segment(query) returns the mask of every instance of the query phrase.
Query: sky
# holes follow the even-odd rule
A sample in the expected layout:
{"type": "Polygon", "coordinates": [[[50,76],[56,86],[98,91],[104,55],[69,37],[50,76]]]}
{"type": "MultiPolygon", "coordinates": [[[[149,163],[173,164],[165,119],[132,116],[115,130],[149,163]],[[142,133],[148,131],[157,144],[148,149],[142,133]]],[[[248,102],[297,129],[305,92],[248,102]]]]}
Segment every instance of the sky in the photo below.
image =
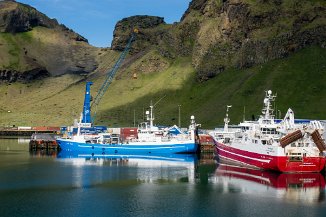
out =
{"type": "Polygon", "coordinates": [[[126,17],[137,15],[148,15],[164,17],[165,23],[171,23],[180,21],[181,17],[188,7],[191,0],[96,0],[16,0],[19,2],[30,5],[48,16],[48,17],[57,19],[59,23],[64,25],[88,39],[89,43],[94,46],[101,47],[110,47],[113,36],[114,25],[120,20],[126,17]]]}

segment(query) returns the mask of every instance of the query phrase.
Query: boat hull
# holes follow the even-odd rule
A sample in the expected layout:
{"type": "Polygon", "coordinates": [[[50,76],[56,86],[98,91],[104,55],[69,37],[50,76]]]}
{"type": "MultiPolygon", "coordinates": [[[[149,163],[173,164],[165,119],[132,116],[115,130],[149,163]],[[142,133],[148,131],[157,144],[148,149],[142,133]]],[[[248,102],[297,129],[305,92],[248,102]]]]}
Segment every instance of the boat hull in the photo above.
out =
{"type": "Polygon", "coordinates": [[[197,151],[197,145],[195,142],[173,143],[157,143],[159,144],[142,142],[138,144],[132,143],[134,144],[95,144],[79,142],[71,141],[73,140],[58,139],[57,142],[61,149],[66,151],[73,152],[93,154],[101,154],[105,155],[110,154],[163,154],[186,153],[193,153],[197,151]]]}
{"type": "Polygon", "coordinates": [[[268,170],[271,170],[288,173],[294,173],[315,172],[319,172],[324,169],[325,165],[325,156],[308,157],[304,157],[299,161],[292,161],[286,156],[276,156],[258,153],[248,151],[237,148],[232,147],[219,142],[215,142],[216,146],[216,153],[219,159],[230,163],[230,162],[238,165],[245,166],[251,168],[256,168],[268,170]]]}

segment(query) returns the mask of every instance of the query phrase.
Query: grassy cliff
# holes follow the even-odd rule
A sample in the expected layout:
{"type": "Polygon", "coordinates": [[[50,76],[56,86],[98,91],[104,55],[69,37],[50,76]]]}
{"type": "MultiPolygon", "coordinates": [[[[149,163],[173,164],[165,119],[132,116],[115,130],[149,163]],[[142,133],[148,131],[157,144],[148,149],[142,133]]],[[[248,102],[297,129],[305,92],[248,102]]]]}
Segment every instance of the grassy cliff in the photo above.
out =
{"type": "MultiPolygon", "coordinates": [[[[318,47],[310,47],[284,59],[272,61],[246,70],[230,69],[210,80],[203,83],[196,82],[196,75],[189,58],[179,58],[170,63],[170,67],[160,72],[138,75],[136,80],[127,72],[118,72],[121,78],[113,82],[104,96],[98,109],[96,123],[111,126],[133,126],[134,120],[138,123],[142,121],[144,115],[143,111],[147,109],[151,102],[156,103],[155,110],[156,123],[169,125],[178,123],[178,105],[180,105],[182,127],[188,126],[190,115],[195,115],[198,122],[202,124],[202,128],[211,128],[223,123],[226,105],[233,105],[230,113],[231,123],[236,123],[243,119],[243,114],[247,120],[260,114],[265,90],[271,89],[278,95],[275,107],[283,117],[289,106],[293,109],[297,118],[326,119],[325,109],[326,103],[325,95],[326,91],[326,50],[318,47]]],[[[65,75],[54,78],[48,78],[42,82],[33,82],[29,84],[22,84],[16,83],[9,85],[0,85],[0,91],[3,97],[0,103],[0,125],[70,125],[74,119],[79,117],[82,107],[85,83],[76,75],[65,75]]],[[[92,96],[104,80],[104,75],[93,76],[92,96]]]]}

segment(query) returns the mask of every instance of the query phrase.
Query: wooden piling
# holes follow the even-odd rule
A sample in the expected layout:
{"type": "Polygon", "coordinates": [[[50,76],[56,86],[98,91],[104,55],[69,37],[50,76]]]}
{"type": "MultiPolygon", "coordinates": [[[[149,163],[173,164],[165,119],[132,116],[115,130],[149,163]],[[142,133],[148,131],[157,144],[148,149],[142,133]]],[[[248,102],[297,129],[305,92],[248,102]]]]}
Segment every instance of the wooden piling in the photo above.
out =
{"type": "Polygon", "coordinates": [[[203,135],[199,135],[199,142],[200,152],[203,153],[213,153],[215,148],[214,140],[213,139],[210,135],[202,134],[203,135]]]}

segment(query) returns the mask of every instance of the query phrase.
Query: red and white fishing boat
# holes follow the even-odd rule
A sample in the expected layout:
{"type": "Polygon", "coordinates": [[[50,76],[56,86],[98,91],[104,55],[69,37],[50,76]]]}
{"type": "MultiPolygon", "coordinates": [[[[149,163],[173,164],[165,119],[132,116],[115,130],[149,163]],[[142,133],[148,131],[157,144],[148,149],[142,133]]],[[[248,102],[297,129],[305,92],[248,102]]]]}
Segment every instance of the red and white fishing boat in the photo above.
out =
{"type": "Polygon", "coordinates": [[[264,106],[262,110],[262,114],[257,121],[245,121],[239,124],[236,129],[229,129],[228,124],[230,120],[227,115],[224,121],[225,123],[224,130],[211,132],[210,134],[213,138],[216,146],[216,153],[220,160],[235,163],[247,167],[271,170],[293,173],[302,172],[320,172],[325,166],[325,153],[326,147],[324,139],[322,137],[324,130],[323,125],[318,121],[305,120],[301,121],[295,120],[293,111],[289,108],[283,120],[279,121],[274,118],[272,104],[276,96],[272,95],[272,91],[270,90],[265,93],[264,106]]]}

